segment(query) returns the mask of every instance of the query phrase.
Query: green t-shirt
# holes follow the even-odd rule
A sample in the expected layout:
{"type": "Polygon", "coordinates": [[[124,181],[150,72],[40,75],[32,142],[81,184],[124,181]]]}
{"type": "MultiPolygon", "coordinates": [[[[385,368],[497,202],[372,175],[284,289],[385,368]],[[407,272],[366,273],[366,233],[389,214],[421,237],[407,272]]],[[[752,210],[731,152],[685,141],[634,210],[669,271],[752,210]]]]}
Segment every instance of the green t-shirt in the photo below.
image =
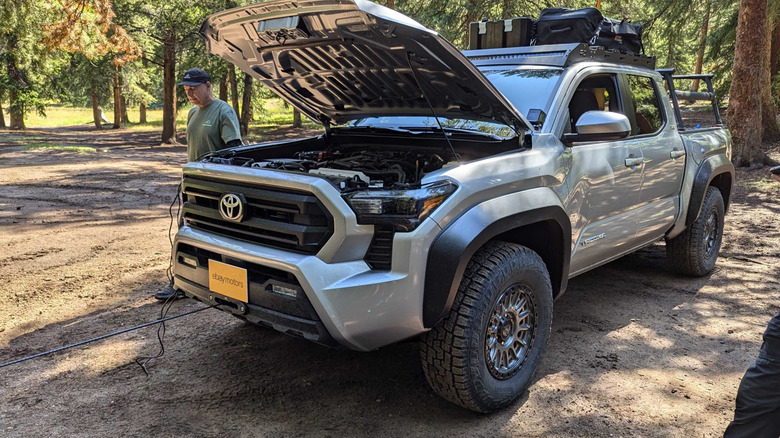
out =
{"type": "Polygon", "coordinates": [[[188,116],[186,135],[188,150],[188,161],[194,161],[205,153],[225,148],[227,143],[233,140],[241,140],[239,123],[234,110],[224,101],[217,99],[204,108],[196,106],[191,109],[188,116]]]}

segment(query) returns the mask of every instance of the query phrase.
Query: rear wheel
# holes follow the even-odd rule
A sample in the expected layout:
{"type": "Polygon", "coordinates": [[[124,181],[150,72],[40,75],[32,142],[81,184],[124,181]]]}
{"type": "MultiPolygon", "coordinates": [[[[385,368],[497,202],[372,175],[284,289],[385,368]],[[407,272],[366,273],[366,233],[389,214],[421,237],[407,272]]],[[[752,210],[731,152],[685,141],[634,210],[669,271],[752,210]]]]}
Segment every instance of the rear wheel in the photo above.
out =
{"type": "Polygon", "coordinates": [[[708,187],[703,204],[698,217],[681,235],[666,241],[666,248],[667,256],[673,269],[677,272],[688,275],[701,276],[708,274],[713,270],[718,256],[722,240],[725,212],[725,205],[720,191],[714,187],[708,187]]]}
{"type": "Polygon", "coordinates": [[[540,362],[549,337],[552,319],[552,289],[546,265],[536,253],[520,245],[502,242],[491,242],[477,252],[468,265],[451,310],[446,317],[421,339],[421,355],[424,373],[433,390],[447,400],[471,410],[482,412],[492,412],[511,404],[527,389],[540,362]]]}

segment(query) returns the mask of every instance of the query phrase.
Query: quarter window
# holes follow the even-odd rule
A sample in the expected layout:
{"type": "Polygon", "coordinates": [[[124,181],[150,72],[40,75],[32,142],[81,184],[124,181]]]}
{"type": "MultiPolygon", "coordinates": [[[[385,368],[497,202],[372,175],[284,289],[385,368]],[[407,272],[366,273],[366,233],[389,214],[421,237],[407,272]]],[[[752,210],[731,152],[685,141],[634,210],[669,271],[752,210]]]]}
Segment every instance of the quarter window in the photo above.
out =
{"type": "Polygon", "coordinates": [[[651,134],[660,130],[663,124],[663,114],[660,107],[659,98],[652,78],[642,76],[628,75],[628,82],[634,110],[634,117],[630,118],[632,125],[632,135],[638,135],[651,134]]]}

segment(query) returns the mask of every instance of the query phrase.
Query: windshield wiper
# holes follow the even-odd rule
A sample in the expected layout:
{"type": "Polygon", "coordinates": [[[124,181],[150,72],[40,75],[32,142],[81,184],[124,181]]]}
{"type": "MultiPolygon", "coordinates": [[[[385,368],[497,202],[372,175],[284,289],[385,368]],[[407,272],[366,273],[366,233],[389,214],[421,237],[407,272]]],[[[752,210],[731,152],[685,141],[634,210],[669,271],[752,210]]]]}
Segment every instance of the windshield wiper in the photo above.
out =
{"type": "Polygon", "coordinates": [[[413,130],[418,131],[432,131],[439,132],[442,130],[445,132],[450,132],[462,134],[481,136],[490,138],[497,141],[502,141],[506,139],[496,134],[494,134],[480,131],[476,131],[462,128],[444,127],[440,129],[438,126],[429,126],[425,127],[401,127],[401,129],[413,130]]]}
{"type": "Polygon", "coordinates": [[[342,127],[331,128],[335,131],[360,131],[363,133],[366,131],[380,133],[388,133],[411,134],[415,134],[412,131],[404,128],[390,127],[363,126],[362,126],[346,126],[342,127]]]}

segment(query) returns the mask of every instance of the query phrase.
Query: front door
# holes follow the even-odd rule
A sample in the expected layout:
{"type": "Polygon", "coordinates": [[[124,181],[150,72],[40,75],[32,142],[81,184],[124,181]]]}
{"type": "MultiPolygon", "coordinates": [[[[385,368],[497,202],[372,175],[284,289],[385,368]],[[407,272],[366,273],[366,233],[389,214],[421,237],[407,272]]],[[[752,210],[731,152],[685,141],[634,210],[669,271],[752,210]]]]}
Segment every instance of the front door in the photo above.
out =
{"type": "MultiPolygon", "coordinates": [[[[642,179],[643,163],[642,151],[637,142],[628,140],[578,143],[569,147],[567,152],[571,154],[571,168],[568,177],[570,192],[567,209],[570,213],[574,244],[571,260],[571,274],[575,275],[631,249],[636,245],[636,209],[640,203],[640,187],[642,179]]],[[[582,80],[571,95],[568,107],[570,128],[573,132],[578,117],[585,112],[595,110],[622,112],[624,107],[619,94],[617,75],[610,73],[590,75],[582,80]]]]}

